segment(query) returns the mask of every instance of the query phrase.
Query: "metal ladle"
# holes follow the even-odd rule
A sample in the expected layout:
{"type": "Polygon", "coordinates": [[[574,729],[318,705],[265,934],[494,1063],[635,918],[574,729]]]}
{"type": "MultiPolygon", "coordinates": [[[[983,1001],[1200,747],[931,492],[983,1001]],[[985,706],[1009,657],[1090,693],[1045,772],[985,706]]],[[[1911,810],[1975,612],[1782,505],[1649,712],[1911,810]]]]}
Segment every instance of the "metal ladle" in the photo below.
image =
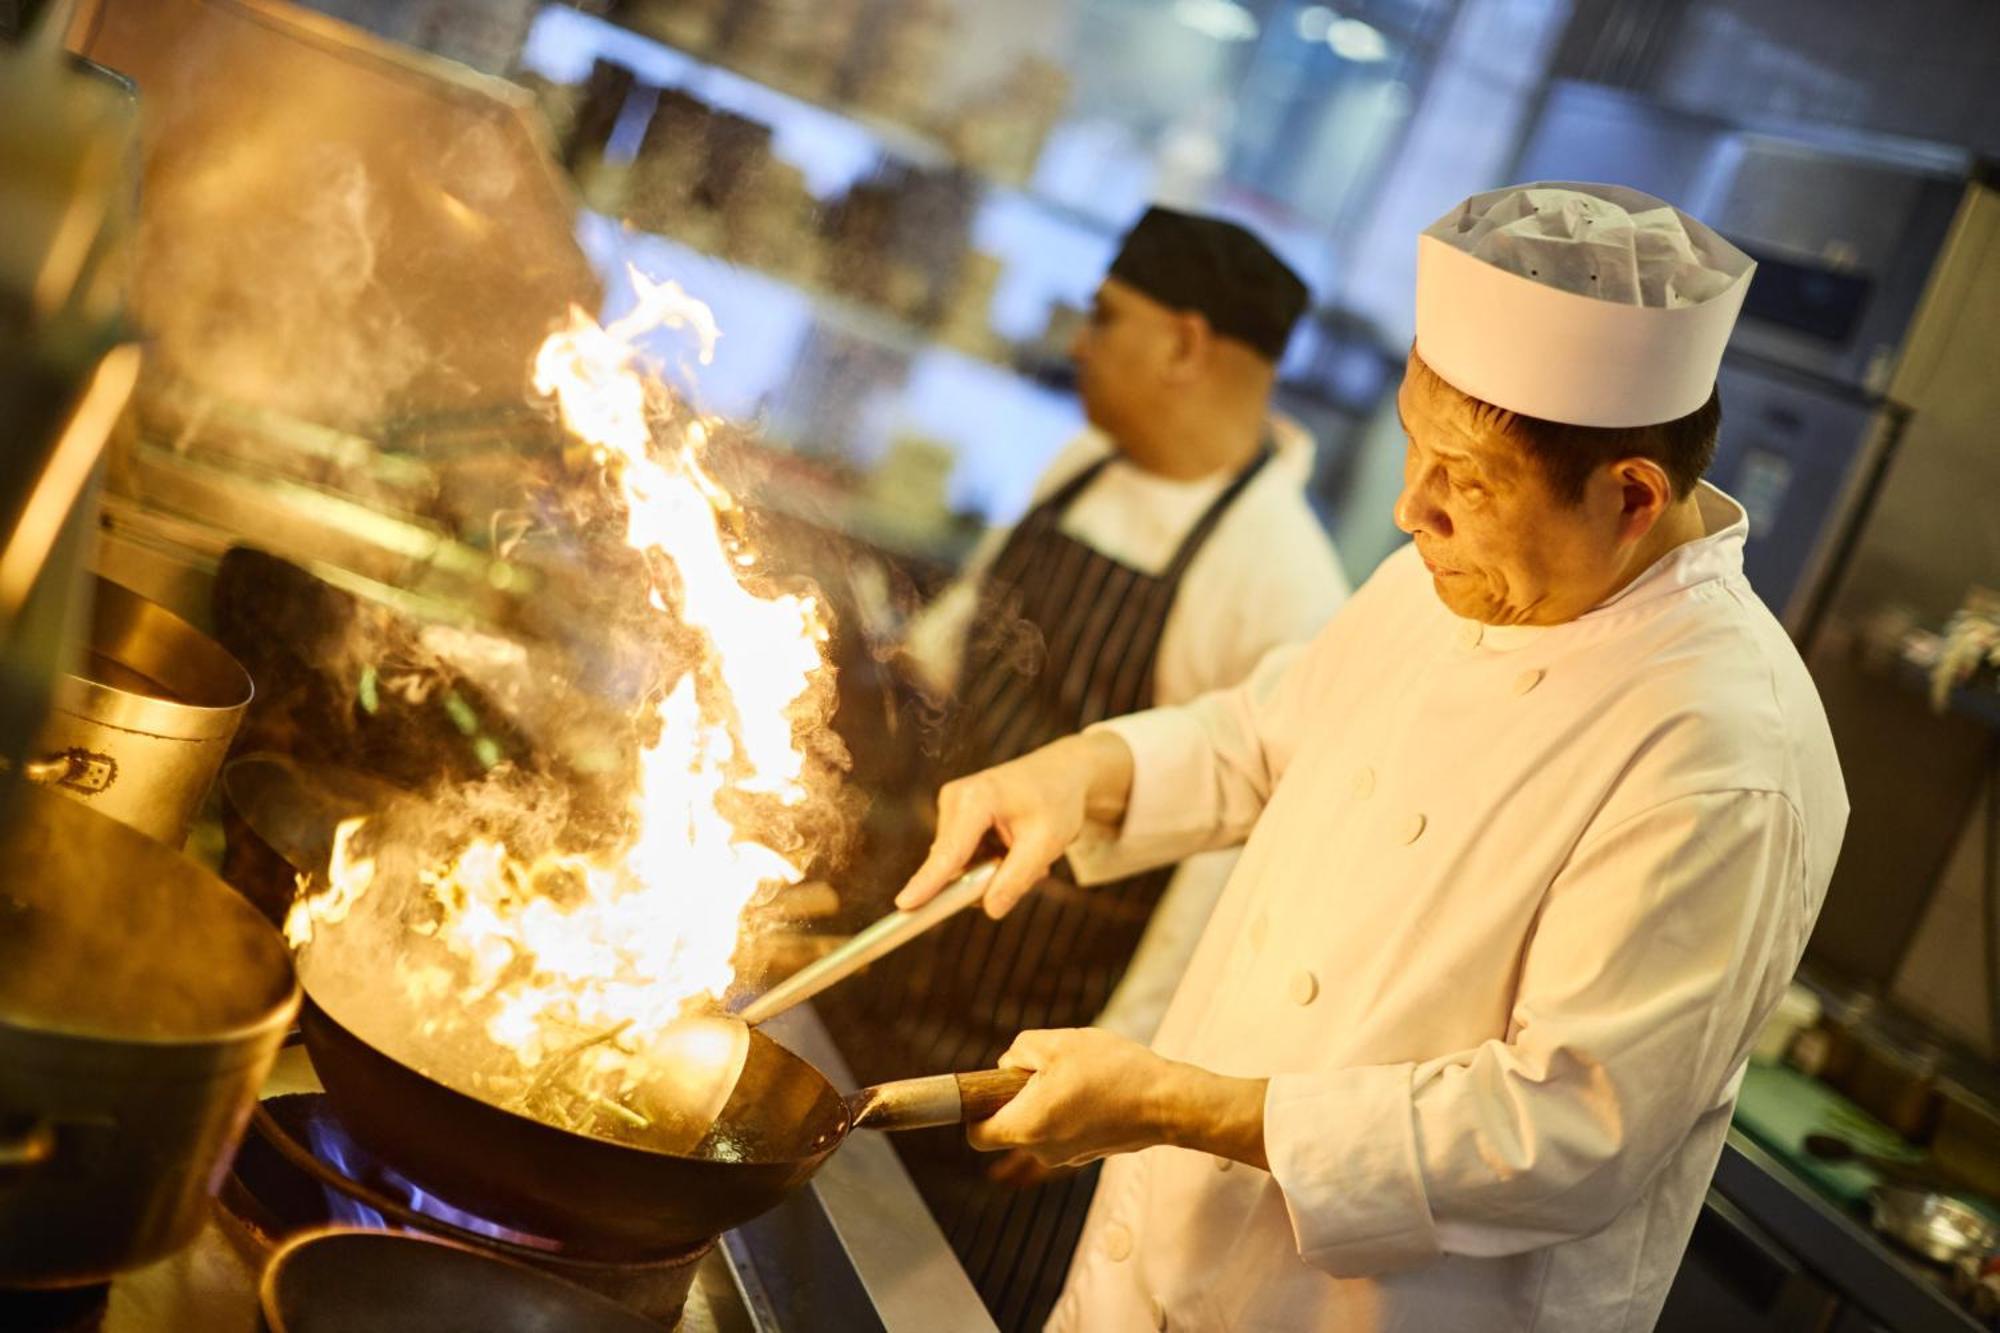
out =
{"type": "Polygon", "coordinates": [[[803,968],[731,1014],[692,1015],[668,1025],[649,1045],[648,1054],[655,1067],[673,1070],[645,1090],[657,1143],[665,1152],[691,1153],[713,1126],[736,1089],[750,1051],[750,1029],[824,991],[979,901],[1000,863],[990,859],[973,866],[918,908],[886,914],[819,960],[803,968]]]}

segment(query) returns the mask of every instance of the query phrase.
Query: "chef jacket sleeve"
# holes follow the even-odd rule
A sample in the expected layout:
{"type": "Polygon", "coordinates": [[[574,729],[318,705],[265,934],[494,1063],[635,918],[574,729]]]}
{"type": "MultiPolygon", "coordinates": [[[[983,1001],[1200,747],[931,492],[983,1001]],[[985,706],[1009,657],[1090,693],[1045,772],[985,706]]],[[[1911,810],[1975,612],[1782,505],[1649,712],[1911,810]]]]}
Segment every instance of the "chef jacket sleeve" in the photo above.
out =
{"type": "Polygon", "coordinates": [[[1301,1258],[1336,1276],[1368,1276],[1412,1266],[1443,1253],[1497,1257],[1599,1231],[1637,1199],[1705,1112],[1728,1102],[1733,1077],[1796,967],[1810,918],[1803,827],[1795,806],[1780,792],[1736,790],[1672,799],[1585,839],[1551,887],[1527,952],[1505,1038],[1420,1063],[1283,1074],[1270,1080],[1263,1121],[1272,1173],[1284,1193],[1301,1258]]]}
{"type": "Polygon", "coordinates": [[[1081,884],[1099,883],[1178,861],[1200,852],[1243,842],[1295,749],[1296,729],[1302,724],[1305,648],[1288,644],[1269,653],[1241,685],[1202,696],[1185,705],[1135,713],[1086,729],[1107,731],[1122,738],[1133,752],[1134,777],[1122,823],[1114,833],[1090,829],[1068,850],[1069,861],[1081,884]]]}

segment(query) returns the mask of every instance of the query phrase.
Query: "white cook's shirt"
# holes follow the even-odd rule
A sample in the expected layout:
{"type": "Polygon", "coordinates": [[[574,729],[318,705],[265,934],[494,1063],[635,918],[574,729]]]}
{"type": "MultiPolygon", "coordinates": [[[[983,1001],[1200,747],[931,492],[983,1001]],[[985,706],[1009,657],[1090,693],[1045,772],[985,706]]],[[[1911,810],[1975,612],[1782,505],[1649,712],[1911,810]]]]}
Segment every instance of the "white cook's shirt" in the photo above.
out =
{"type": "Polygon", "coordinates": [[[1673,550],[1605,605],[1557,627],[1488,627],[1450,614],[1411,548],[1396,553],[1308,647],[1274,653],[1242,687],[1103,725],[1127,740],[1137,761],[1129,809],[1115,840],[1077,845],[1071,859],[1087,883],[1247,838],[1247,845],[1154,1042],[1159,1053],[1227,1074],[1269,1079],[1263,1122],[1270,1172],[1166,1146],[1108,1162],[1051,1328],[1103,1333],[1150,1328],[1423,1333],[1633,1333],[1652,1328],[1705,1195],[1755,1032],[1786,989],[1824,896],[1848,806],[1821,704],[1796,651],[1741,574],[1742,509],[1705,484],[1698,498],[1708,535],[1673,550]]]}
{"type": "MultiPolygon", "coordinates": [[[[1243,681],[1269,649],[1310,639],[1345,600],[1349,589],[1332,544],[1303,495],[1313,459],[1313,440],[1303,429],[1279,416],[1269,421],[1276,454],[1236,498],[1186,571],[1162,630],[1155,670],[1154,705],[1178,704],[1243,681]]],[[[1061,532],[1144,573],[1159,574],[1170,564],[1187,534],[1236,475],[1231,470],[1187,482],[1164,478],[1117,458],[1070,504],[1059,525],[1061,532]]],[[[1150,1040],[1236,859],[1233,847],[1194,856],[1181,864],[1156,908],[1140,945],[1097,1023],[1140,1041],[1150,1040]]],[[[1005,527],[988,533],[957,580],[909,624],[904,654],[927,687],[942,695],[954,689],[964,638],[978,603],[980,579],[1010,534],[1005,527]]],[[[1036,483],[1037,503],[1113,449],[1103,434],[1087,430],[1060,452],[1036,483]]]]}

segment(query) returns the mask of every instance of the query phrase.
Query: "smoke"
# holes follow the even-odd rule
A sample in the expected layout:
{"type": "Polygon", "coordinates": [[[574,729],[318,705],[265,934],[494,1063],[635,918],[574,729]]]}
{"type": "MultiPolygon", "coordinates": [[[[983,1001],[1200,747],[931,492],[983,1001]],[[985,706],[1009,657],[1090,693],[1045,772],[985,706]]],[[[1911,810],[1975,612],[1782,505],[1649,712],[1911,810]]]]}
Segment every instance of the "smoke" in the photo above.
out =
{"type": "Polygon", "coordinates": [[[180,1],[106,6],[90,54],[133,78],[142,91],[145,131],[132,301],[154,368],[229,403],[370,436],[411,420],[517,404],[523,370],[537,342],[571,302],[595,306],[600,286],[572,236],[573,202],[517,103],[319,31],[303,32],[283,13],[180,1]]]}
{"type": "Polygon", "coordinates": [[[142,219],[135,305],[171,367],[234,403],[271,407],[297,419],[350,428],[372,424],[435,361],[399,301],[378,279],[387,216],[378,184],[355,145],[335,142],[299,146],[286,131],[282,112],[234,140],[213,140],[176,171],[153,174],[142,219]],[[273,178],[298,186],[282,209],[269,197],[273,178]]]}

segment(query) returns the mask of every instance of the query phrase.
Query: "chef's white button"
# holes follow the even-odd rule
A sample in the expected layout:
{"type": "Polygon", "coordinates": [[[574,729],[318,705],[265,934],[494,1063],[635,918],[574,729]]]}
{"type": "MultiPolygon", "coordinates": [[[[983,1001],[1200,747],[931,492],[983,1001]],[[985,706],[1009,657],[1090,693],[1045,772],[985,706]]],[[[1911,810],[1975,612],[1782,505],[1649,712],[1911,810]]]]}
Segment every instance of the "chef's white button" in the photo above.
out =
{"type": "Polygon", "coordinates": [[[1458,633],[1459,644],[1466,649],[1476,648],[1483,639],[1483,626],[1480,622],[1472,621],[1464,621],[1460,626],[1458,633]]]}
{"type": "Polygon", "coordinates": [[[1366,800],[1373,794],[1375,787],[1375,775],[1372,768],[1363,766],[1355,775],[1352,782],[1353,796],[1358,800],[1366,800]]]}
{"type": "Polygon", "coordinates": [[[1124,1225],[1113,1223],[1107,1229],[1104,1241],[1104,1251],[1112,1261],[1124,1261],[1129,1257],[1132,1249],[1132,1237],[1130,1232],[1124,1225]]]}
{"type": "Polygon", "coordinates": [[[1287,984],[1287,994],[1294,1003],[1302,1006],[1310,1004],[1316,996],[1319,988],[1316,976],[1309,970],[1301,969],[1293,974],[1287,984]]]}
{"type": "Polygon", "coordinates": [[[1427,819],[1422,813],[1415,813],[1410,816],[1404,825],[1401,834],[1403,842],[1407,844],[1413,843],[1421,837],[1427,826],[1427,819]]]}
{"type": "Polygon", "coordinates": [[[1526,670],[1516,677],[1512,686],[1513,692],[1517,695],[1525,695],[1534,689],[1544,678],[1545,673],[1541,668],[1526,670]]]}
{"type": "Polygon", "coordinates": [[[1223,1156],[1214,1156],[1213,1165],[1218,1172],[1226,1172],[1233,1168],[1234,1160],[1223,1156]]]}
{"type": "Polygon", "coordinates": [[[1168,1326],[1167,1312],[1162,1302],[1155,1297],[1151,1302],[1151,1312],[1154,1330],[1164,1333],[1168,1326]]]}

